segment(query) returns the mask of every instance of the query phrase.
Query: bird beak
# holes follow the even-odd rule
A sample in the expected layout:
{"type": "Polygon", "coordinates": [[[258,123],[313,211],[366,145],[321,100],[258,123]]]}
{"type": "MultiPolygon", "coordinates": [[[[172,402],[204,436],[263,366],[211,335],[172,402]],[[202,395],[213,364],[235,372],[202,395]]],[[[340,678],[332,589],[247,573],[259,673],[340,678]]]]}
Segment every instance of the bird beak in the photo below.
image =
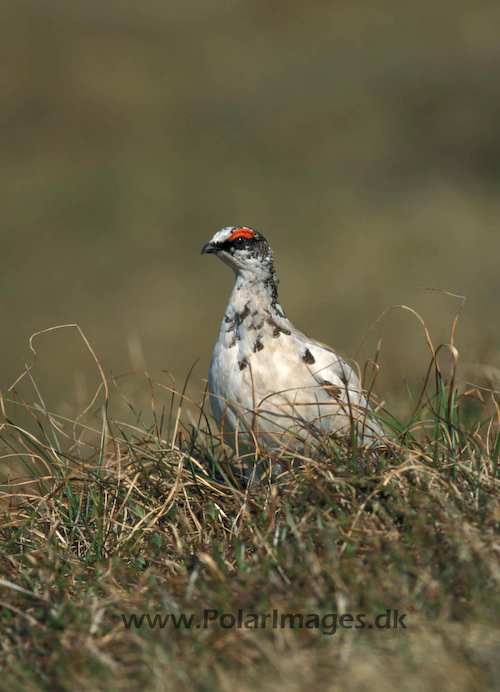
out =
{"type": "Polygon", "coordinates": [[[203,248],[201,252],[201,254],[216,253],[217,249],[215,245],[210,240],[203,248]]]}

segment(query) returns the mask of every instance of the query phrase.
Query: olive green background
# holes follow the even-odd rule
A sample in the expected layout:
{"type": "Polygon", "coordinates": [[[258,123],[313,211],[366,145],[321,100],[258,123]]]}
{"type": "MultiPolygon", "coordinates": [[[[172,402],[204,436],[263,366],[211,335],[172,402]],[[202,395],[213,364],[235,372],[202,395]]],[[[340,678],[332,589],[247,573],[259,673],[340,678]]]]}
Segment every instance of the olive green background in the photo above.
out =
{"type": "MultiPolygon", "coordinates": [[[[500,4],[487,0],[395,1],[352,0],[300,2],[195,0],[187,2],[3,0],[0,9],[0,199],[2,273],[0,282],[1,386],[10,386],[31,358],[27,340],[33,332],[60,324],[79,323],[108,375],[144,368],[170,370],[180,385],[197,358],[192,387],[201,389],[232,283],[230,271],[213,257],[200,257],[201,247],[224,225],[254,226],[268,238],[274,250],[283,307],[296,327],[353,358],[371,325],[388,306],[406,304],[423,315],[435,344],[450,340],[450,329],[461,300],[440,293],[414,291],[418,287],[440,288],[468,298],[455,335],[462,363],[499,363],[500,232],[500,4]]],[[[46,333],[34,341],[38,359],[33,374],[48,408],[72,416],[88,404],[100,378],[92,358],[74,329],[46,333]]],[[[379,395],[393,406],[407,398],[403,376],[416,393],[430,359],[420,323],[410,312],[390,311],[373,330],[357,357],[361,363],[374,354],[381,338],[379,395]]]]}

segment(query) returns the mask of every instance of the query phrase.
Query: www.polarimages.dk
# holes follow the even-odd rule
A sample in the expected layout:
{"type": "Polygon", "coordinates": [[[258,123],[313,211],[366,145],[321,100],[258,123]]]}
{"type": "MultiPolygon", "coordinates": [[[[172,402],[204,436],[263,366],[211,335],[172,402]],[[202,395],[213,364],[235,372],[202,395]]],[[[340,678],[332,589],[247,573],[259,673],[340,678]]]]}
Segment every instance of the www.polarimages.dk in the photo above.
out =
{"type": "Polygon", "coordinates": [[[352,614],[348,613],[341,614],[331,613],[320,615],[316,613],[281,613],[276,609],[269,613],[259,613],[245,612],[240,608],[236,613],[220,613],[215,609],[204,609],[201,620],[195,612],[190,614],[182,613],[162,613],[120,614],[125,628],[139,629],[143,627],[164,629],[169,623],[176,629],[205,629],[216,623],[223,629],[243,628],[248,629],[282,629],[286,628],[297,629],[320,629],[324,635],[333,635],[339,629],[387,629],[408,628],[404,621],[407,614],[400,614],[397,609],[393,610],[389,609],[377,615],[368,621],[365,613],[352,614]]]}

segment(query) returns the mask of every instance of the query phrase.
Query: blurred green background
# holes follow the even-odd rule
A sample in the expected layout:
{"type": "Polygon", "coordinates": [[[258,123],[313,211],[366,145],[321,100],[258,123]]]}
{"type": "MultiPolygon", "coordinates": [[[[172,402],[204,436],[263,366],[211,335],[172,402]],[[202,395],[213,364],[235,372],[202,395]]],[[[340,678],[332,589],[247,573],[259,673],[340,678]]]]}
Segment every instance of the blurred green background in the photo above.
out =
{"type": "MultiPolygon", "coordinates": [[[[32,333],[61,323],[79,323],[108,375],[144,368],[170,370],[181,383],[197,357],[192,386],[201,390],[233,279],[229,270],[212,257],[200,257],[201,248],[222,226],[239,224],[258,228],[274,248],[283,308],[298,328],[353,358],[371,325],[388,305],[407,304],[423,315],[435,344],[447,340],[460,300],[439,293],[414,291],[416,287],[436,287],[468,298],[455,335],[462,362],[499,364],[500,232],[500,4],[488,0],[394,1],[348,0],[279,3],[266,0],[168,2],[3,0],[0,9],[0,174],[2,258],[0,297],[1,350],[0,385],[9,386],[31,360],[28,341],[32,333]]],[[[90,355],[74,329],[48,333],[34,341],[38,356],[33,374],[49,408],[72,416],[88,403],[100,378],[90,355]]],[[[360,362],[373,355],[381,338],[379,394],[390,406],[406,399],[403,375],[416,393],[430,360],[420,323],[408,312],[392,311],[375,327],[358,355],[360,362]]]]}

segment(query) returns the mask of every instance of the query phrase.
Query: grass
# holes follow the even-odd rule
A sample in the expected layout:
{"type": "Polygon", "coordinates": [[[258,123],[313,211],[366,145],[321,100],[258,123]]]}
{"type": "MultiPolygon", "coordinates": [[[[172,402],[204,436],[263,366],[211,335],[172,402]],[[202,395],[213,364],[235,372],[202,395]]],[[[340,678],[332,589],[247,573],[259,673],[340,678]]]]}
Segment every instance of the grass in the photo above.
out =
{"type": "Polygon", "coordinates": [[[147,411],[137,411],[124,392],[126,378],[106,379],[88,411],[73,422],[47,412],[33,377],[30,381],[40,401],[29,406],[14,389],[3,394],[1,436],[3,466],[12,468],[0,495],[0,689],[11,690],[231,690],[318,689],[477,690],[498,689],[500,633],[500,548],[499,411],[495,394],[473,389],[458,396],[455,384],[456,351],[451,347],[452,367],[447,379],[438,367],[436,348],[421,396],[416,398],[409,421],[388,420],[394,440],[388,452],[373,459],[357,449],[355,459],[348,449],[331,458],[304,460],[290,481],[246,488],[238,481],[210,424],[203,400],[198,406],[160,375],[146,377],[151,402],[147,411]],[[118,422],[112,414],[116,397],[128,406],[134,421],[118,422]]]}

